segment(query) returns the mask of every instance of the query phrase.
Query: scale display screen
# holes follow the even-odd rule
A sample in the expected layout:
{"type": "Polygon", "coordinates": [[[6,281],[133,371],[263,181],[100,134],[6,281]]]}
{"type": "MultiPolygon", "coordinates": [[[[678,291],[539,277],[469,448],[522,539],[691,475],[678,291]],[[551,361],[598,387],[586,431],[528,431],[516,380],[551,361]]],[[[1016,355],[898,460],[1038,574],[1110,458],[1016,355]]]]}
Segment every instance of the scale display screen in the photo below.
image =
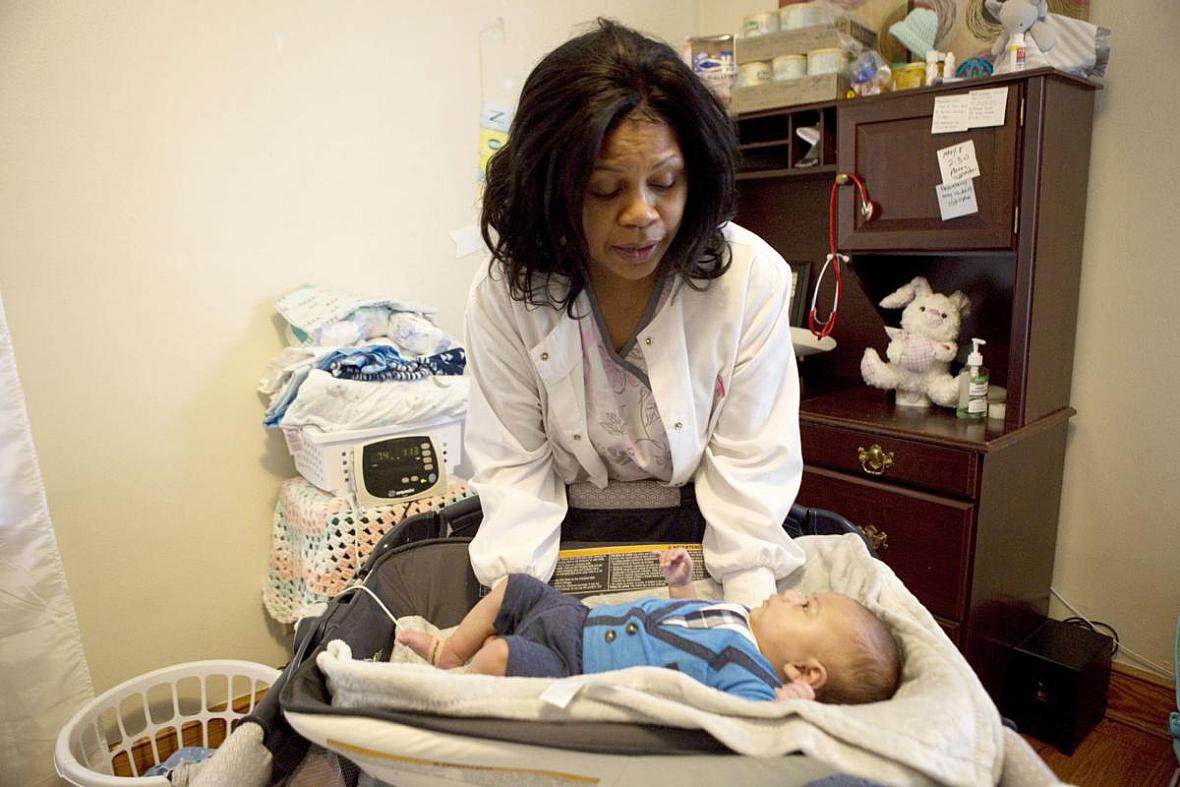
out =
{"type": "Polygon", "coordinates": [[[380,439],[356,446],[353,464],[357,501],[361,506],[376,506],[408,501],[438,493],[446,484],[445,466],[433,439],[427,434],[380,439]]]}

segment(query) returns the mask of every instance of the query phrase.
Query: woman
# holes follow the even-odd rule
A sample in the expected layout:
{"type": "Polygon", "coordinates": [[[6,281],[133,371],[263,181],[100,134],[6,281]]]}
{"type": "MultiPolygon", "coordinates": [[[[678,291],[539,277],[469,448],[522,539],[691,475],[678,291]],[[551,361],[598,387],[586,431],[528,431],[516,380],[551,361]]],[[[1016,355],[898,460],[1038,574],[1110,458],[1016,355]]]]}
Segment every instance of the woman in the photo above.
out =
{"type": "Polygon", "coordinates": [[[763,240],[733,224],[737,146],[726,110],[669,46],[605,20],[547,55],[526,80],[507,144],[489,161],[481,227],[494,259],[471,285],[464,336],[472,385],[465,440],[485,518],[469,550],[473,568],[484,586],[514,571],[548,580],[555,567],[559,540],[659,540],[677,523],[703,541],[706,570],[723,585],[727,600],[751,605],[775,592],[775,581],[802,565],[803,553],[780,528],[801,481],[797,374],[789,332],[789,266],[763,240]],[[598,490],[609,485],[654,503],[619,506],[639,511],[597,510],[598,490]]]}

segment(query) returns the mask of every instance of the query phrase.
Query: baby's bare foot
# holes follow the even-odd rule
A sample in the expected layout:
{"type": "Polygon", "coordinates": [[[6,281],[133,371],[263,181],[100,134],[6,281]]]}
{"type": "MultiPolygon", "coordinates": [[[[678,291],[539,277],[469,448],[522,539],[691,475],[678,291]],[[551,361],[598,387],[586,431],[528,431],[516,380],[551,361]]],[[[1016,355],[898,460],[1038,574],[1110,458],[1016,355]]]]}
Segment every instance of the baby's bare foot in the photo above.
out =
{"type": "Polygon", "coordinates": [[[435,666],[444,669],[451,669],[462,665],[447,648],[448,640],[421,632],[411,631],[400,631],[397,635],[397,641],[407,646],[420,657],[435,666]]]}

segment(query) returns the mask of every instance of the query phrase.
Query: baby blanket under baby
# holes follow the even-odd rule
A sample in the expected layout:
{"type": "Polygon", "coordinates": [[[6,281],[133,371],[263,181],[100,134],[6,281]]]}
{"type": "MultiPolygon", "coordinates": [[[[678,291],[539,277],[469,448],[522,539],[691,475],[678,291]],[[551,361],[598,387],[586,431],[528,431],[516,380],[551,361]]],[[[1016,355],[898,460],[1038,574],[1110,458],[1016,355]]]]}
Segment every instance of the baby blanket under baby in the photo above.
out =
{"type": "MultiPolygon", "coordinates": [[[[798,538],[808,555],[804,568],[780,584],[780,591],[792,586],[805,594],[830,589],[856,597],[890,626],[903,650],[902,685],[889,702],[855,706],[831,705],[805,701],[754,702],[727,695],[671,670],[643,667],[564,679],[504,678],[443,672],[424,664],[355,661],[346,643],[333,640],[317,658],[336,707],[400,709],[444,715],[538,720],[631,722],[703,729],[739,754],[772,757],[800,751],[853,775],[889,783],[996,784],[1003,761],[1003,737],[1000,716],[966,661],[931,616],[885,564],[871,557],[857,535],[798,538]]],[[[701,598],[717,598],[719,586],[709,580],[696,583],[701,598]]],[[[402,618],[399,625],[432,630],[425,622],[402,618]]]]}

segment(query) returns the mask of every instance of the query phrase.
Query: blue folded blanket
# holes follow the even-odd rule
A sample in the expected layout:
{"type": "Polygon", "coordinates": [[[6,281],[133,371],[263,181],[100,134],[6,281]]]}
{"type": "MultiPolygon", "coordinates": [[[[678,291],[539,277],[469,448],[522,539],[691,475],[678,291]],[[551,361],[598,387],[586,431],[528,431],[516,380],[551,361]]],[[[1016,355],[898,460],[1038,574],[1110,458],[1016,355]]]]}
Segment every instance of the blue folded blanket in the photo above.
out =
{"type": "Polygon", "coordinates": [[[312,368],[323,370],[340,379],[380,382],[420,380],[435,375],[462,376],[466,360],[464,348],[458,347],[432,355],[406,359],[393,347],[384,343],[356,348],[343,348],[327,354],[314,363],[310,363],[294,371],[283,390],[275,399],[264,416],[264,427],[276,429],[312,368]]]}

